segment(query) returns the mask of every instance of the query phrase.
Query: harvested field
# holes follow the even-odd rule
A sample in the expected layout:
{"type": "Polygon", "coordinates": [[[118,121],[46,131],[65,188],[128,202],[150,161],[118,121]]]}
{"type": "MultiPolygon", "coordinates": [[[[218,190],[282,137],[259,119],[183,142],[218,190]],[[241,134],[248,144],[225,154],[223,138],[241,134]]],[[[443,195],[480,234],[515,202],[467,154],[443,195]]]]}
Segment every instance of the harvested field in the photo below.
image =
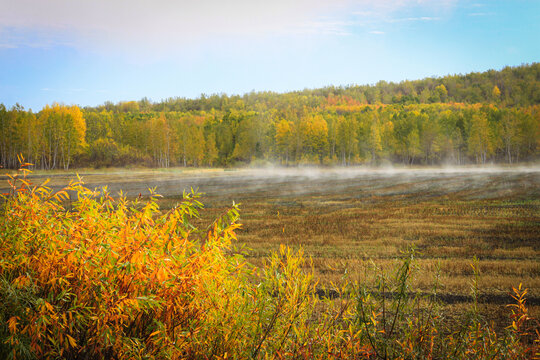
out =
{"type": "MultiPolygon", "coordinates": [[[[440,300],[453,304],[471,301],[472,258],[477,256],[480,273],[479,284],[479,300],[487,306],[503,309],[511,287],[521,283],[529,289],[529,301],[533,313],[538,314],[540,307],[540,167],[520,168],[392,169],[341,168],[337,169],[296,168],[292,169],[190,170],[175,169],[91,172],[81,174],[89,188],[106,185],[113,194],[122,189],[128,196],[149,195],[148,188],[154,188],[164,196],[159,205],[166,210],[179,201],[183,191],[192,188],[204,193],[202,200],[206,208],[202,215],[206,221],[223,212],[232,202],[241,203],[241,221],[243,228],[238,235],[238,243],[248,248],[247,259],[255,265],[261,265],[266,257],[283,243],[295,248],[302,247],[311,258],[321,289],[329,289],[347,279],[362,282],[371,282],[379,272],[395,268],[403,251],[415,246],[417,259],[413,283],[415,291],[428,293],[438,273],[441,285],[440,300]]],[[[45,178],[51,178],[50,186],[59,187],[74,178],[74,174],[58,173],[54,174],[38,173],[30,176],[33,182],[38,183],[45,178]]]]}

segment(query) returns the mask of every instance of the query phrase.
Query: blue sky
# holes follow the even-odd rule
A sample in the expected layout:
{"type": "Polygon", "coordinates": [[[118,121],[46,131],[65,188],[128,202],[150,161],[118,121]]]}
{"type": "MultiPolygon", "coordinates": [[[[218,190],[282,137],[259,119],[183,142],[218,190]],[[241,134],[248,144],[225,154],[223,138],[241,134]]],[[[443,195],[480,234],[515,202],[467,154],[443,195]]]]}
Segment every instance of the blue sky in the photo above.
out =
{"type": "Polygon", "coordinates": [[[368,84],[381,80],[394,81],[488,70],[540,61],[540,1],[378,0],[335,0],[331,1],[311,0],[200,0],[196,1],[148,0],[16,0],[0,0],[0,102],[10,106],[17,102],[35,111],[52,102],[93,106],[108,101],[138,100],[145,96],[155,101],[170,97],[197,97],[202,93],[240,94],[251,91],[271,90],[280,92],[333,85],[368,84]]]}

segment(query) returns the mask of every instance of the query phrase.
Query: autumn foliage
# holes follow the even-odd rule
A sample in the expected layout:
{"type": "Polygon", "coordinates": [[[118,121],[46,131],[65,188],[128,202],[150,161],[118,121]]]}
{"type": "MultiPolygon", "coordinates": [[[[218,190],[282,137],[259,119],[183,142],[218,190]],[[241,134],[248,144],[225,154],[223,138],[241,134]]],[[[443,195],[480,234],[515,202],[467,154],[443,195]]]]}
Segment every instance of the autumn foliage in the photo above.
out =
{"type": "Polygon", "coordinates": [[[231,240],[235,238],[238,214],[236,205],[201,232],[189,223],[202,207],[195,193],[185,193],[183,202],[165,214],[160,213],[154,198],[144,202],[129,202],[123,197],[113,201],[105,189],[94,191],[87,189],[78,180],[56,194],[44,185],[32,188],[25,178],[11,177],[12,192],[4,195],[0,228],[1,279],[0,314],[4,325],[1,330],[1,355],[16,358],[181,358],[195,358],[231,354],[240,351],[264,354],[267,341],[276,341],[272,327],[298,317],[306,303],[305,293],[311,289],[308,275],[302,275],[299,265],[303,260],[285,249],[271,261],[269,268],[260,274],[258,286],[252,284],[253,269],[246,267],[242,257],[230,253],[231,240]],[[268,327],[268,312],[275,315],[268,327]],[[68,197],[75,200],[67,206],[68,197]],[[255,337],[244,337],[246,332],[255,337]]]}
{"type": "Polygon", "coordinates": [[[26,187],[23,179],[23,186],[5,200],[1,228],[2,316],[11,315],[8,320],[9,336],[7,340],[14,354],[33,354],[39,357],[91,358],[102,357],[132,358],[142,354],[163,357],[174,357],[190,353],[185,341],[193,341],[194,331],[199,331],[200,322],[216,294],[208,290],[220,288],[230,272],[242,270],[235,258],[223,256],[237,228],[235,208],[211,225],[207,234],[194,234],[194,228],[188,223],[201,206],[194,195],[186,194],[182,203],[166,214],[160,215],[154,201],[129,203],[124,198],[114,201],[103,189],[100,193],[84,188],[79,181],[54,194],[46,187],[26,187]],[[69,192],[77,197],[69,212],[63,205],[69,192]],[[197,235],[205,241],[195,241],[197,235]]]}
{"type": "Polygon", "coordinates": [[[228,358],[377,359],[403,358],[418,359],[447,358],[523,359],[538,356],[538,323],[527,314],[525,291],[520,287],[514,290],[515,301],[508,328],[498,333],[473,312],[457,331],[449,332],[436,303],[420,307],[423,300],[409,296],[409,280],[413,273],[414,252],[408,252],[396,274],[381,274],[375,287],[350,283],[336,290],[338,301],[319,295],[308,263],[301,254],[282,246],[260,270],[248,265],[232,245],[238,225],[238,208],[234,206],[204,229],[191,225],[202,207],[197,194],[185,193],[182,201],[167,213],[160,212],[153,195],[146,201],[129,201],[123,196],[113,199],[106,189],[92,190],[85,188],[80,180],[55,193],[45,185],[31,186],[22,172],[10,178],[11,192],[2,196],[0,227],[0,358],[131,359],[228,358]]]}
{"type": "Polygon", "coordinates": [[[540,63],[500,70],[394,83],[380,82],[375,85],[330,87],[279,94],[271,92],[252,92],[242,95],[214,94],[193,99],[171,98],[156,103],[146,99],[82,108],[57,104],[46,106],[37,113],[17,105],[10,107],[0,104],[0,167],[17,169],[17,154],[23,153],[37,168],[50,169],[81,167],[140,166],[159,167],[184,166],[205,167],[273,163],[285,165],[372,165],[392,163],[408,165],[464,165],[469,164],[537,162],[540,154],[540,63]]]}

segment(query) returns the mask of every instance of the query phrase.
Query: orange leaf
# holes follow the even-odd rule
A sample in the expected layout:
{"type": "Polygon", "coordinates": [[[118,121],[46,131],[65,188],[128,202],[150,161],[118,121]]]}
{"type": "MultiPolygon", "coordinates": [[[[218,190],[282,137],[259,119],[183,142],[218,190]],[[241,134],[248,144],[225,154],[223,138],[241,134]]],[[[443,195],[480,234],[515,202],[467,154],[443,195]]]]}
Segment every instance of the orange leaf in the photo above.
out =
{"type": "Polygon", "coordinates": [[[17,321],[18,319],[19,321],[19,317],[16,316],[12,316],[8,321],[8,326],[9,330],[12,334],[16,333],[17,321]]]}

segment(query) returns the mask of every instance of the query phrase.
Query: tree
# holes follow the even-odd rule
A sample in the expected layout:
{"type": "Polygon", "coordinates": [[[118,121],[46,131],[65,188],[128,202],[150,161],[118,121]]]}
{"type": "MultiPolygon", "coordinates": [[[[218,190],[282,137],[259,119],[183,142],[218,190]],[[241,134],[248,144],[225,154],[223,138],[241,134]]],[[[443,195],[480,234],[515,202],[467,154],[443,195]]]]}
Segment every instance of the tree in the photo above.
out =
{"type": "Polygon", "coordinates": [[[199,166],[202,164],[204,157],[205,141],[203,132],[201,127],[195,126],[190,126],[188,133],[188,149],[187,158],[188,162],[194,166],[199,166]]]}
{"type": "Polygon", "coordinates": [[[421,151],[420,140],[418,130],[419,129],[415,128],[407,135],[407,149],[408,157],[409,161],[408,162],[409,164],[413,164],[416,157],[421,155],[421,151]]]}
{"type": "Polygon", "coordinates": [[[392,121],[387,121],[383,123],[381,130],[381,139],[382,155],[387,156],[394,151],[395,146],[394,125],[392,121]]]}
{"type": "Polygon", "coordinates": [[[47,169],[54,169],[57,163],[59,144],[60,129],[58,125],[58,121],[57,116],[52,108],[48,105],[46,105],[39,114],[37,120],[38,126],[42,129],[43,135],[40,139],[40,146],[41,160],[40,158],[41,167],[47,169]]]}
{"type": "Polygon", "coordinates": [[[425,157],[425,163],[431,162],[432,165],[436,159],[437,160],[441,148],[440,144],[442,141],[440,140],[441,134],[440,135],[441,130],[438,123],[436,118],[432,117],[426,117],[421,123],[421,146],[423,150],[425,157]]]}
{"type": "Polygon", "coordinates": [[[469,154],[475,157],[476,162],[485,164],[489,156],[493,153],[494,149],[492,138],[492,133],[489,127],[486,112],[475,112],[472,117],[471,121],[471,125],[468,142],[468,146],[469,154]]]}
{"type": "Polygon", "coordinates": [[[492,95],[492,98],[494,101],[498,101],[500,99],[501,93],[501,92],[497,85],[494,85],[491,95],[492,95]]]}
{"type": "Polygon", "coordinates": [[[204,161],[205,164],[209,166],[214,166],[215,163],[218,158],[218,150],[216,146],[216,140],[215,133],[211,132],[213,133],[209,133],[205,142],[204,161]]]}
{"type": "Polygon", "coordinates": [[[427,115],[423,114],[416,110],[403,113],[398,117],[396,117],[395,126],[396,150],[396,154],[401,158],[404,163],[409,164],[414,163],[415,159],[421,155],[422,151],[420,141],[419,123],[423,120],[427,118],[427,115]]]}
{"type": "Polygon", "coordinates": [[[356,155],[358,142],[357,135],[357,126],[356,121],[351,117],[347,117],[341,116],[338,118],[337,133],[337,145],[339,156],[341,159],[342,165],[351,165],[351,159],[356,155]]]}
{"type": "Polygon", "coordinates": [[[423,89],[420,95],[420,102],[423,103],[428,103],[430,98],[431,98],[431,93],[430,91],[427,87],[423,89]]]}
{"type": "Polygon", "coordinates": [[[120,153],[119,147],[114,140],[107,138],[100,138],[95,140],[89,144],[87,152],[88,152],[89,159],[95,167],[104,167],[112,166],[117,164],[120,153]]]}
{"type": "Polygon", "coordinates": [[[164,113],[160,113],[159,117],[153,117],[149,123],[149,133],[150,147],[154,161],[157,166],[166,168],[170,166],[171,156],[174,152],[174,145],[175,141],[172,129],[164,113]]]}
{"type": "Polygon", "coordinates": [[[250,116],[246,116],[238,123],[236,135],[236,142],[235,147],[233,151],[232,157],[236,160],[250,162],[252,158],[255,154],[257,145],[258,143],[256,137],[255,126],[253,125],[253,121],[250,116]]]}
{"type": "Polygon", "coordinates": [[[501,120],[499,124],[500,128],[500,132],[504,148],[506,158],[508,163],[512,163],[519,155],[519,146],[522,139],[520,131],[520,124],[519,118],[521,114],[515,110],[504,110],[502,114],[501,120]]]}
{"type": "Polygon", "coordinates": [[[291,148],[292,142],[292,132],[291,128],[292,123],[282,118],[276,125],[276,131],[275,140],[278,152],[281,158],[281,161],[287,165],[289,161],[289,153],[291,148]]]}
{"type": "Polygon", "coordinates": [[[193,118],[182,118],[177,124],[176,133],[178,144],[178,153],[184,167],[190,165],[196,166],[200,165],[204,159],[205,142],[203,130],[200,126],[198,126],[193,118]]]}
{"type": "Polygon", "coordinates": [[[139,103],[135,101],[131,101],[127,102],[124,102],[120,103],[120,110],[125,113],[132,112],[138,112],[139,110],[139,103]]]}
{"type": "Polygon", "coordinates": [[[43,168],[50,169],[56,168],[61,161],[64,169],[68,169],[75,153],[79,151],[85,144],[86,123],[80,109],[76,106],[68,107],[64,105],[54,104],[52,107],[46,106],[40,113],[37,120],[37,125],[43,129],[43,135],[40,140],[41,164],[43,168]]]}
{"type": "Polygon", "coordinates": [[[306,141],[306,149],[309,154],[313,154],[317,156],[321,165],[327,148],[328,144],[328,128],[327,123],[321,115],[311,115],[303,119],[302,123],[306,141]]]}
{"type": "Polygon", "coordinates": [[[380,133],[381,132],[380,125],[378,117],[374,114],[370,127],[370,131],[368,141],[368,145],[370,150],[371,156],[371,163],[374,164],[376,163],[379,157],[382,150],[381,136],[380,133]]]}
{"type": "Polygon", "coordinates": [[[86,122],[80,109],[76,106],[67,107],[63,106],[56,110],[61,112],[60,119],[60,131],[63,136],[61,136],[60,154],[64,169],[69,169],[74,154],[84,146],[85,144],[86,122]]]}
{"type": "Polygon", "coordinates": [[[26,113],[23,107],[17,104],[8,111],[3,104],[0,107],[0,165],[7,168],[16,168],[18,165],[18,155],[32,150],[36,137],[33,130],[38,130],[34,123],[35,117],[30,113],[26,113]]]}
{"type": "Polygon", "coordinates": [[[448,92],[444,84],[440,84],[435,88],[435,92],[437,95],[438,101],[445,102],[447,98],[448,92]]]}
{"type": "Polygon", "coordinates": [[[92,111],[88,111],[84,112],[84,116],[86,123],[87,128],[86,135],[86,142],[91,143],[98,139],[103,138],[113,138],[113,133],[111,127],[113,124],[113,114],[105,110],[100,111],[102,112],[92,111]]]}
{"type": "Polygon", "coordinates": [[[537,152],[540,147],[540,106],[537,105],[530,108],[520,114],[519,129],[521,139],[520,144],[520,153],[524,156],[530,156],[538,153],[537,152]]]}

